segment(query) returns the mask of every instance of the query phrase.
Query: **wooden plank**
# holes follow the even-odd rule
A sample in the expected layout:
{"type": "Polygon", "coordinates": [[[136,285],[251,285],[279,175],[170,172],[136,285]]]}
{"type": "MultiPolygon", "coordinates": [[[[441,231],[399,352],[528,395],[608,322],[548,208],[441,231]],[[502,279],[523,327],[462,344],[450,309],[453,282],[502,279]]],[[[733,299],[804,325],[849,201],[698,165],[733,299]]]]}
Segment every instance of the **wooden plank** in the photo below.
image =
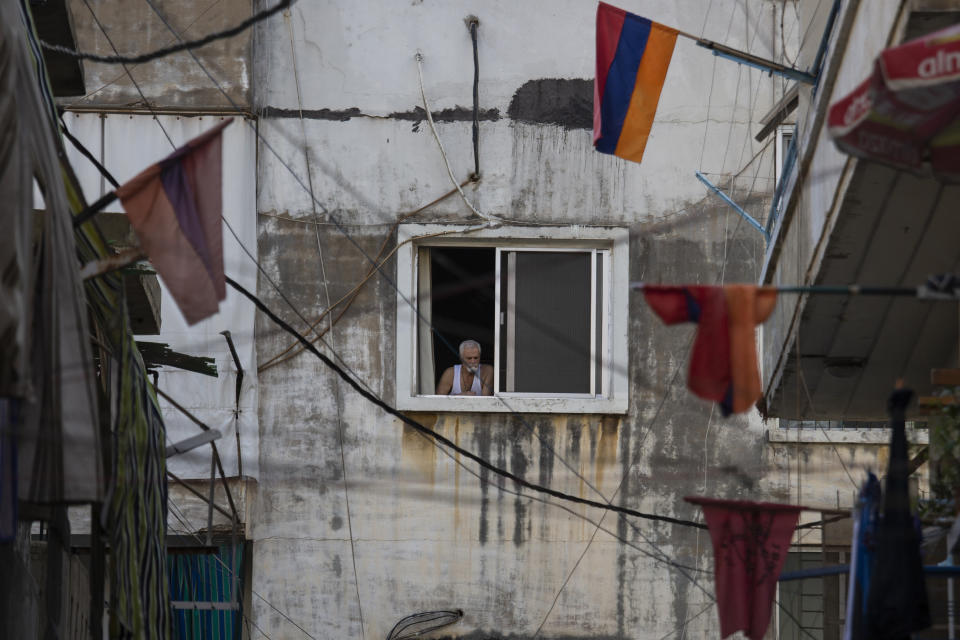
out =
{"type": "Polygon", "coordinates": [[[931,369],[931,383],[935,385],[954,386],[960,386],[960,369],[931,369]]]}
{"type": "Polygon", "coordinates": [[[196,435],[176,443],[170,445],[166,448],[165,457],[169,458],[173,456],[188,452],[198,447],[209,443],[221,437],[221,434],[219,430],[212,428],[196,435]]]}

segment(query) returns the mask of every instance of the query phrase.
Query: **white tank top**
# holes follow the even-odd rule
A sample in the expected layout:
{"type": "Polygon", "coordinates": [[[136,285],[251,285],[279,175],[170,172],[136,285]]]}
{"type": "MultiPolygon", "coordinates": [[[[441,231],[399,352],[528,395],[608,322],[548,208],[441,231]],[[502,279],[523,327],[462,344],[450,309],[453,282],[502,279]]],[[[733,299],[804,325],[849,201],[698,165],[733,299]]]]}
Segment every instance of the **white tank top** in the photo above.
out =
{"type": "MultiPolygon", "coordinates": [[[[454,377],[451,395],[458,395],[462,393],[461,384],[461,373],[462,365],[454,365],[454,377]]],[[[470,391],[474,392],[478,396],[482,394],[482,387],[480,379],[481,370],[483,365],[478,365],[478,369],[474,376],[473,382],[470,391]]]]}

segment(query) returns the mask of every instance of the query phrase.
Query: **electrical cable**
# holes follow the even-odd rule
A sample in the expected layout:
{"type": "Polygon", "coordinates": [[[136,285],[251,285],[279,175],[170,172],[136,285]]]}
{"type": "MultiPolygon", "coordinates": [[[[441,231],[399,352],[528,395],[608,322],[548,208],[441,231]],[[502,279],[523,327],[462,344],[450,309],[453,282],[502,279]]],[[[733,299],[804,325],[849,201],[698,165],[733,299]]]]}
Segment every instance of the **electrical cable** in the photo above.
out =
{"type": "Polygon", "coordinates": [[[644,519],[705,529],[706,525],[676,518],[641,512],[630,508],[603,503],[575,496],[533,483],[511,472],[496,466],[470,451],[461,447],[445,437],[395,409],[369,391],[365,389],[327,356],[322,353],[302,335],[280,318],[256,296],[247,290],[227,275],[226,282],[249,300],[273,322],[298,339],[301,344],[363,397],[411,427],[477,463],[483,468],[529,489],[567,501],[625,514],[644,519]]]}
{"type": "MultiPolygon", "coordinates": [[[[67,109],[77,106],[82,102],[87,100],[101,91],[112,85],[125,76],[126,72],[122,72],[100,86],[68,104],[62,105],[67,109]]],[[[188,30],[214,7],[223,0],[214,0],[195,17],[185,29],[188,30]]],[[[173,42],[176,40],[171,40],[168,42],[173,42]]]]}
{"type": "Polygon", "coordinates": [[[114,47],[115,56],[106,56],[90,52],[82,52],[59,45],[41,41],[42,48],[77,59],[110,64],[140,64],[183,51],[190,51],[215,41],[231,37],[240,33],[257,23],[292,5],[294,0],[281,0],[276,6],[260,11],[231,28],[210,34],[198,39],[166,47],[150,52],[133,56],[121,56],[114,47]]]}
{"type": "MultiPolygon", "coordinates": [[[[243,250],[257,266],[261,272],[282,298],[300,319],[309,326],[309,324],[303,316],[292,304],[286,296],[273,281],[251,253],[246,248],[230,225],[226,218],[222,218],[225,224],[238,242],[243,250]]],[[[256,128],[253,128],[254,132],[263,143],[266,148],[271,151],[278,160],[294,178],[297,183],[306,191],[309,193],[308,187],[304,185],[303,181],[289,165],[282,158],[269,142],[264,138],[256,128]]],[[[321,203],[317,203],[335,224],[337,228],[345,237],[349,241],[356,247],[367,260],[376,266],[376,263],[350,234],[346,230],[337,218],[329,213],[321,203]]],[[[430,323],[425,320],[410,299],[400,291],[393,279],[382,268],[378,267],[385,280],[397,291],[399,296],[413,309],[419,319],[429,325],[430,323]]],[[[233,106],[236,110],[240,110],[234,101],[223,89],[216,80],[191,50],[190,55],[211,81],[233,106]]],[[[528,424],[526,420],[510,408],[506,401],[501,398],[501,401],[507,409],[519,417],[523,425],[535,435],[545,445],[542,436],[528,424]]],[[[179,36],[170,23],[157,8],[151,0],[145,0],[172,33],[179,38],[179,36]]],[[[554,452],[553,453],[560,460],[589,486],[595,491],[599,492],[595,487],[578,472],[564,459],[554,452]]],[[[649,541],[642,532],[631,523],[629,523],[639,535],[647,540],[648,544],[656,548],[656,545],[649,541]]],[[[451,352],[455,352],[452,346],[443,336],[438,334],[438,336],[451,352]]],[[[338,359],[346,366],[346,364],[335,351],[331,350],[338,359]]],[[[697,584],[695,579],[687,576],[694,584],[697,584]]],[[[426,105],[425,93],[423,96],[426,105]]],[[[371,396],[375,396],[371,390],[371,396]]],[[[436,138],[439,144],[439,137],[436,138]]],[[[465,202],[470,203],[464,198],[465,202]]]]}
{"type": "MultiPolygon", "coordinates": [[[[332,323],[336,325],[359,295],[363,286],[368,282],[403,243],[399,243],[385,258],[383,254],[389,242],[397,228],[402,222],[436,204],[456,193],[456,189],[452,189],[443,195],[413,211],[409,212],[398,217],[389,230],[375,258],[377,263],[369,268],[364,278],[352,289],[331,305],[317,317],[311,328],[316,327],[325,316],[342,303],[346,301],[346,305],[332,323]]],[[[285,350],[272,357],[258,367],[258,374],[297,355],[303,351],[298,342],[294,340],[285,350]],[[297,349],[290,356],[282,357],[293,349],[297,349]]],[[[315,338],[310,341],[314,343],[320,338],[315,338]]],[[[410,238],[403,242],[411,241],[415,238],[410,238]]],[[[299,222],[293,218],[288,220],[299,222]]],[[[467,184],[468,180],[461,184],[467,184]]]]}
{"type": "MultiPolygon", "coordinates": [[[[151,113],[161,129],[173,149],[177,147],[163,125],[138,84],[125,64],[122,64],[123,68],[129,78],[140,96],[144,104],[151,113]]],[[[90,5],[88,0],[82,0],[88,10],[113,51],[119,55],[117,49],[105,28],[90,5]]]]}
{"type": "MultiPolygon", "coordinates": [[[[420,425],[418,426],[425,431],[420,432],[423,436],[430,435],[435,438],[433,440],[440,440],[447,444],[447,443],[454,448],[454,450],[479,463],[482,467],[486,467],[499,475],[504,475],[516,481],[520,484],[532,488],[538,487],[540,485],[535,485],[524,480],[520,479],[505,471],[499,470],[491,464],[469,452],[458,447],[438,434],[427,428],[420,425]]],[[[656,560],[660,560],[672,566],[689,580],[698,588],[705,593],[709,597],[713,596],[701,586],[696,579],[692,577],[685,572],[688,568],[696,571],[699,569],[694,569],[680,565],[669,560],[669,556],[658,549],[658,547],[651,541],[632,523],[627,523],[649,544],[658,551],[662,558],[659,558],[649,552],[641,551],[644,554],[649,556],[656,560]]],[[[402,414],[393,410],[381,400],[367,387],[370,395],[366,395],[359,387],[359,383],[348,377],[343,377],[347,375],[342,372],[335,369],[335,371],[351,384],[354,388],[368,399],[373,401],[386,410],[412,426],[420,423],[416,423],[402,414]]],[[[296,336],[298,340],[306,346],[309,346],[309,350],[323,360],[325,363],[329,361],[302,336],[298,334],[290,327],[284,323],[276,316],[269,312],[265,306],[261,306],[262,302],[257,301],[253,303],[256,305],[270,317],[287,331],[296,336]]],[[[593,485],[569,465],[570,464],[545,443],[542,443],[550,450],[553,455],[570,468],[574,473],[576,475],[595,491],[600,492],[593,485]]],[[[629,510],[622,507],[616,507],[608,500],[606,508],[613,510],[620,510],[627,513],[639,513],[632,510],[629,510]]],[[[544,487],[542,491],[557,497],[568,495],[544,487]]],[[[604,507],[599,503],[577,498],[576,501],[580,501],[585,504],[589,504],[595,506],[604,507]]],[[[253,295],[240,288],[239,290],[245,295],[253,301],[257,299],[254,297],[250,297],[253,295]]],[[[240,287],[234,282],[227,277],[228,282],[235,288],[240,287]]],[[[703,525],[698,523],[689,523],[693,526],[696,526],[702,528],[707,528],[703,525]]],[[[600,522],[596,523],[597,529],[601,528],[602,518],[600,522]]],[[[674,519],[669,520],[677,520],[673,524],[678,524],[682,522],[688,522],[686,521],[681,521],[674,519]]],[[[656,519],[664,519],[664,516],[652,516],[656,519]]],[[[630,544],[629,546],[636,548],[635,545],[630,544]]],[[[354,373],[353,375],[359,379],[359,377],[354,373]]],[[[664,404],[661,402],[660,409],[664,404]]],[[[674,382],[676,378],[676,374],[674,375],[674,382]]],[[[243,251],[246,251],[245,246],[243,251]]],[[[260,268],[259,263],[257,268],[260,268]]],[[[543,442],[542,437],[540,442],[543,442]]],[[[604,497],[601,492],[601,497],[604,497]]],[[[654,420],[657,419],[655,415],[654,420]]],[[[620,485],[622,487],[622,480],[620,485]]],[[[621,538],[617,537],[618,539],[622,540],[621,538]]],[[[335,351],[333,355],[336,355],[335,351]]],[[[440,450],[443,450],[442,446],[440,450]]],[[[481,483],[483,480],[481,477],[481,483]]],[[[586,552],[585,548],[584,555],[586,552]]],[[[248,251],[248,255],[250,255],[248,251]]]]}
{"type": "MultiPolygon", "coordinates": [[[[213,80],[212,76],[210,76],[209,72],[204,68],[202,64],[201,63],[200,67],[205,69],[203,70],[206,71],[209,78],[210,77],[216,84],[216,82],[217,81],[213,80]]],[[[291,171],[291,173],[298,182],[301,182],[301,186],[303,186],[301,181],[297,177],[295,173],[291,171]]],[[[282,291],[279,291],[278,289],[278,291],[281,295],[282,297],[282,291]]],[[[349,239],[349,235],[348,234],[344,234],[348,237],[349,239]]],[[[268,148],[270,148],[269,145],[269,143],[267,143],[268,148]]],[[[157,11],[155,7],[153,7],[155,11],[157,11]]],[[[198,64],[200,64],[198,60],[197,59],[198,64]]],[[[338,227],[341,225],[337,224],[338,227]]],[[[170,28],[168,23],[168,28],[170,28]]],[[[289,169],[291,168],[287,167],[289,171],[289,169]]],[[[194,58],[196,61],[195,55],[194,58]]],[[[151,2],[151,6],[153,6],[152,4],[151,2]]],[[[158,11],[158,15],[160,15],[159,13],[158,11]]],[[[217,85],[218,87],[219,89],[219,85],[217,85]]],[[[272,151],[273,151],[272,147],[271,150],[272,151]]],[[[282,164],[282,160],[281,158],[281,162],[282,164]]],[[[368,258],[369,260],[369,256],[367,256],[368,258]]],[[[275,150],[274,153],[276,154],[275,150]]],[[[341,231],[343,231],[342,228],[341,231]]],[[[387,278],[388,280],[390,279],[388,278],[387,278]]],[[[408,303],[410,302],[408,301],[407,301],[408,303]]],[[[299,312],[298,315],[300,315],[299,312]]],[[[278,158],[279,160],[279,155],[278,158]]],[[[289,300],[288,303],[289,305],[289,300]]],[[[276,286],[275,284],[274,286],[276,286]]],[[[149,0],[148,1],[149,3],[149,0]]],[[[222,89],[221,90],[222,92],[222,89]]],[[[362,252],[362,249],[361,250],[362,252]]],[[[295,308],[294,309],[295,311],[295,308]]],[[[302,316],[301,317],[302,319],[302,316]]],[[[662,404],[661,405],[662,407],[662,404]]]]}
{"type": "Polygon", "coordinates": [[[479,20],[474,17],[470,22],[469,27],[472,41],[474,68],[473,91],[473,114],[472,133],[475,169],[472,177],[479,180],[480,174],[479,145],[479,67],[478,44],[478,32],[479,20]]]}
{"type": "Polygon", "coordinates": [[[120,185],[114,177],[68,129],[61,116],[60,125],[60,131],[82,155],[90,161],[105,179],[106,178],[116,190],[120,185]]]}
{"type": "Polygon", "coordinates": [[[455,185],[460,196],[463,201],[474,214],[489,221],[503,222],[498,216],[479,211],[467,198],[453,173],[448,157],[438,134],[432,115],[425,92],[423,78],[422,68],[423,54],[417,51],[415,58],[417,65],[421,96],[428,123],[442,155],[447,172],[451,182],[455,185]]]}

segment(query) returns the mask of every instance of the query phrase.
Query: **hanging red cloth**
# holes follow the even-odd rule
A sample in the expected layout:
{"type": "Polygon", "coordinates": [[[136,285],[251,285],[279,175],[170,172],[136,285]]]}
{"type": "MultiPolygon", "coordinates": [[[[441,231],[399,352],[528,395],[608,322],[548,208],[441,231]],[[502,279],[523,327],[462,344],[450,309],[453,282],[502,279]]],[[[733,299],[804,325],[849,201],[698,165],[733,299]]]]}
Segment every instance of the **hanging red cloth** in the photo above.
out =
{"type": "Polygon", "coordinates": [[[768,626],[777,584],[800,513],[804,508],[800,506],[744,501],[723,500],[699,497],[685,497],[686,501],[701,506],[710,532],[714,553],[715,588],[722,638],[742,630],[750,640],[762,640],[768,626]]]}
{"type": "Polygon", "coordinates": [[[645,285],[643,290],[646,300],[655,313],[668,325],[684,322],[696,322],[699,326],[690,359],[687,385],[690,390],[699,397],[719,403],[724,416],[749,410],[763,394],[758,367],[754,328],[769,316],[775,306],[777,292],[774,288],[748,285],[704,286],[667,286],[645,285]]]}

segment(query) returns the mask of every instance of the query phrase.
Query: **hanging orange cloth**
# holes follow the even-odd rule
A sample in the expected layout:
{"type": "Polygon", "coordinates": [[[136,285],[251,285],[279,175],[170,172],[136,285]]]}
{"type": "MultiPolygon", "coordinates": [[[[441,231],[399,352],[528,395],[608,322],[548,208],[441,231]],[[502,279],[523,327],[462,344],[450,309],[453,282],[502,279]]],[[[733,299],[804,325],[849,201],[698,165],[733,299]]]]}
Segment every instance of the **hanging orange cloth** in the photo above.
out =
{"type": "Polygon", "coordinates": [[[749,410],[763,394],[758,367],[754,328],[767,319],[775,306],[777,293],[774,288],[749,285],[704,286],[669,286],[645,285],[643,290],[647,302],[657,315],[668,325],[684,322],[696,322],[699,326],[690,359],[687,387],[699,397],[719,403],[724,416],[749,410]]]}

